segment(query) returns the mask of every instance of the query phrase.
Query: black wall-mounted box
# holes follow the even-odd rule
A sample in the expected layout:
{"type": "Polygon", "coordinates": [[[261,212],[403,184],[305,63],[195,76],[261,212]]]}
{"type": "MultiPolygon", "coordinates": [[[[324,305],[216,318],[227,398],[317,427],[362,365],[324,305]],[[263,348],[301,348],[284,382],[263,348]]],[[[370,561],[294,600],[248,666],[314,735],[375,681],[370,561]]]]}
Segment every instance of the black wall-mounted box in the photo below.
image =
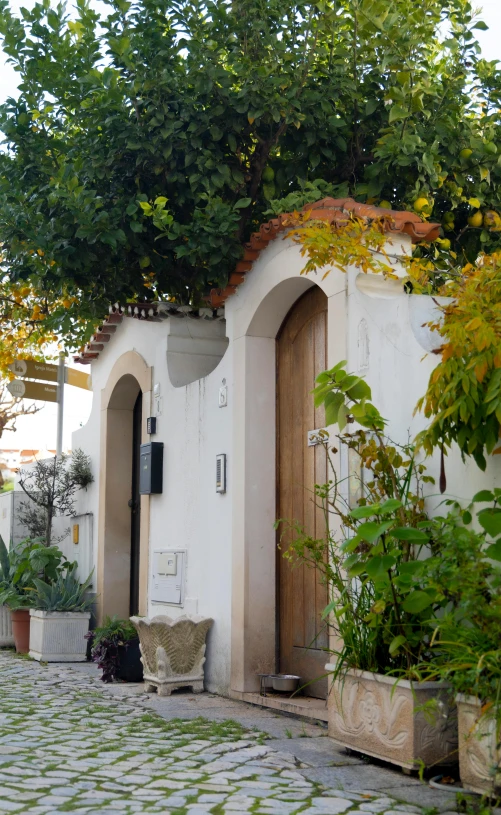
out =
{"type": "Polygon", "coordinates": [[[150,442],[140,445],[140,468],[139,491],[140,495],[157,494],[162,493],[163,485],[163,450],[164,444],[161,442],[150,442]]]}

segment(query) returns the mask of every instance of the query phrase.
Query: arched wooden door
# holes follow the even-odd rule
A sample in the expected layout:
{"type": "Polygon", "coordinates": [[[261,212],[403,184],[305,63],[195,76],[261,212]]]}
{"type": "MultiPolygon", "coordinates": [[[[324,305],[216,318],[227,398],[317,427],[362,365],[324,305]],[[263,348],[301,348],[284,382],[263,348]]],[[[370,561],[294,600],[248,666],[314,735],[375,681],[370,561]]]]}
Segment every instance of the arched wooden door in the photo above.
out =
{"type": "MultiPolygon", "coordinates": [[[[308,431],[322,428],[324,424],[324,409],[315,409],[311,392],[317,375],[327,367],[327,297],[316,285],[297,301],[285,319],[277,338],[277,499],[279,518],[298,522],[310,536],[320,537],[325,534],[325,522],[321,511],[315,507],[312,492],[315,483],[324,484],[327,479],[326,453],[323,445],[308,447],[308,431]]],[[[300,565],[292,567],[282,554],[288,539],[283,537],[277,552],[277,572],[279,669],[281,673],[289,673],[301,676],[302,684],[309,683],[304,692],[318,698],[327,698],[327,679],[318,679],[325,674],[324,666],[327,660],[328,633],[320,617],[328,601],[328,591],[317,570],[300,565]]]]}

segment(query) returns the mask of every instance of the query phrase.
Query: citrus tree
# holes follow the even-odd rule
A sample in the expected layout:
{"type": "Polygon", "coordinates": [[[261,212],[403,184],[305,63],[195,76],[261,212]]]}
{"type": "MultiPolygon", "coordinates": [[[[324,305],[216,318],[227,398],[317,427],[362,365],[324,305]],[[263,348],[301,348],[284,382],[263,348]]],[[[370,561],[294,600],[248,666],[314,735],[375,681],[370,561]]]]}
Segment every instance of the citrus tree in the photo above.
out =
{"type": "Polygon", "coordinates": [[[496,132],[501,79],[493,64],[479,59],[474,34],[483,24],[474,19],[470,0],[358,0],[201,2],[197,0],[110,0],[108,17],[100,18],[85,0],[78,0],[72,17],[61,3],[53,7],[45,0],[15,17],[6,0],[0,0],[0,37],[4,51],[19,76],[19,92],[0,108],[4,147],[0,155],[0,366],[5,366],[20,347],[28,354],[60,335],[69,350],[83,344],[113,301],[174,297],[183,302],[200,303],[210,288],[225,285],[251,231],[276,208],[278,199],[349,195],[396,208],[412,207],[443,222],[446,243],[435,250],[449,263],[448,248],[472,258],[481,246],[490,252],[497,242],[500,167],[496,132]]]}

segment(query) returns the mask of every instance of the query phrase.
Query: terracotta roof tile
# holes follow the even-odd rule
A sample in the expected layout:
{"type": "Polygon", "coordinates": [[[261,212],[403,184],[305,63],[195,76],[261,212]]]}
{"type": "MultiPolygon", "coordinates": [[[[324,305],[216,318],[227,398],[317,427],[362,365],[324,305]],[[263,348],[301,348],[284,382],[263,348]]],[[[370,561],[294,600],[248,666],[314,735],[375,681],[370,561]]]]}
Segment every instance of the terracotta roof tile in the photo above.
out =
{"type": "MultiPolygon", "coordinates": [[[[74,358],[75,363],[89,364],[96,360],[109,342],[119,326],[126,317],[153,322],[158,322],[169,317],[188,317],[198,319],[221,319],[224,313],[222,310],[218,311],[217,307],[209,306],[195,309],[190,306],[180,306],[174,303],[167,302],[163,303],[157,303],[127,304],[123,306],[117,303],[110,307],[109,314],[102,325],[98,327],[88,342],[74,358]]],[[[239,279],[234,281],[233,290],[242,280],[244,275],[235,275],[239,279]]]]}
{"type": "MultiPolygon", "coordinates": [[[[359,203],[351,198],[338,199],[326,198],[320,201],[306,205],[302,211],[312,213],[312,218],[342,225],[348,223],[351,216],[369,220],[385,217],[385,227],[390,235],[403,234],[409,235],[414,243],[433,240],[439,236],[440,224],[425,222],[415,212],[388,210],[371,205],[359,203]]],[[[251,235],[249,242],[245,244],[243,257],[236,267],[235,272],[241,274],[243,280],[262,250],[283,231],[289,228],[289,223],[292,213],[286,213],[270,220],[260,226],[259,230],[251,235]]],[[[209,301],[213,307],[222,307],[225,302],[235,291],[235,285],[240,285],[232,274],[229,283],[224,289],[213,289],[210,294],[209,301]]]]}
{"type": "MultiPolygon", "coordinates": [[[[179,306],[174,303],[150,303],[121,305],[117,304],[110,307],[110,312],[103,324],[99,326],[87,345],[74,357],[74,361],[81,364],[89,364],[98,358],[100,354],[126,316],[140,320],[159,321],[171,316],[177,317],[186,316],[197,319],[220,319],[224,316],[223,306],[228,297],[236,292],[262,251],[282,232],[289,228],[289,219],[293,213],[288,213],[269,220],[261,225],[258,231],[251,235],[249,242],[245,244],[242,258],[237,264],[224,289],[214,289],[210,292],[207,308],[194,309],[190,306],[179,306]]],[[[440,225],[423,221],[418,215],[405,211],[386,210],[370,205],[358,203],[350,198],[338,199],[326,198],[315,203],[306,205],[302,211],[311,211],[314,219],[341,224],[347,223],[352,215],[369,220],[377,218],[385,217],[385,227],[390,235],[399,234],[408,234],[414,243],[434,240],[439,234],[440,225]]]]}

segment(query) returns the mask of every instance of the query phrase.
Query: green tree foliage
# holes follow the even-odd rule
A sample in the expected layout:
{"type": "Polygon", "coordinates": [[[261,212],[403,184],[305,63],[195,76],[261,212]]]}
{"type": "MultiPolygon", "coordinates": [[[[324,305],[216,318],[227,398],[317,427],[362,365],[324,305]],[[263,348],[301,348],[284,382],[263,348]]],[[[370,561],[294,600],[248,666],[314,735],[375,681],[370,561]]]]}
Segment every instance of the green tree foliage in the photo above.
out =
{"type": "Polygon", "coordinates": [[[473,29],[484,24],[474,22],[470,0],[320,0],[316,2],[272,0],[205,2],[198,0],[111,0],[109,16],[100,20],[85,0],[77,0],[76,18],[70,18],[63,3],[53,7],[45,0],[15,18],[6,0],[0,0],[0,34],[5,52],[20,76],[19,94],[0,109],[0,127],[5,135],[6,151],[0,155],[0,239],[2,249],[4,345],[22,323],[25,348],[55,331],[64,334],[69,346],[82,343],[113,300],[173,296],[184,302],[199,302],[210,287],[224,285],[241,253],[241,246],[275,201],[303,185],[321,178],[334,195],[386,201],[398,209],[426,199],[423,212],[441,220],[458,248],[471,253],[499,238],[493,231],[501,172],[496,134],[501,90],[501,78],[493,64],[479,59],[473,29]],[[478,209],[493,213],[487,228],[468,225],[468,217],[478,209]],[[18,292],[29,283],[30,308],[20,312],[18,292]],[[8,297],[9,286],[16,286],[13,306],[8,297]]]}

